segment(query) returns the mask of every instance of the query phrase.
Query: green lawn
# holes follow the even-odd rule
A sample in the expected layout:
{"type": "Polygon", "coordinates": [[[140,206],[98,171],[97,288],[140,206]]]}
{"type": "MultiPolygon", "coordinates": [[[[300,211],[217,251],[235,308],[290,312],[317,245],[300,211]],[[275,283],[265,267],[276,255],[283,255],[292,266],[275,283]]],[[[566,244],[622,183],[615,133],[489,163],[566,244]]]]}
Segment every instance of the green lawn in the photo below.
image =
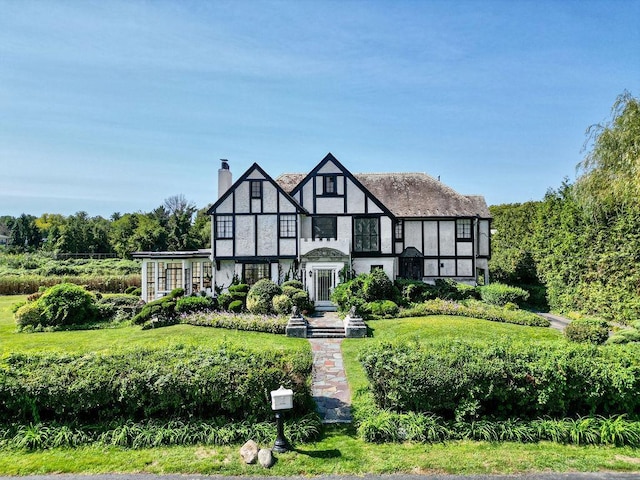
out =
{"type": "MultiPolygon", "coordinates": [[[[298,446],[298,451],[277,455],[278,461],[268,475],[300,475],[386,473],[428,473],[475,474],[557,471],[640,471],[640,450],[628,448],[566,446],[543,442],[535,444],[468,442],[451,442],[430,445],[416,444],[369,444],[359,441],[352,426],[327,427],[319,442],[298,446]]],[[[131,450],[94,446],[75,449],[55,449],[30,453],[5,450],[0,453],[0,475],[17,475],[54,473],[88,473],[131,472],[213,474],[234,475],[238,474],[263,475],[267,472],[260,467],[244,465],[239,458],[238,446],[226,447],[200,446],[131,450]]],[[[181,325],[148,331],[126,326],[107,330],[25,334],[16,333],[10,309],[11,305],[25,297],[0,297],[0,352],[51,350],[80,351],[122,348],[131,345],[167,345],[174,344],[215,345],[225,340],[257,348],[309,349],[308,341],[280,336],[181,325]]],[[[536,341],[563,341],[559,332],[549,329],[517,326],[464,318],[435,316],[420,318],[369,322],[374,338],[344,340],[343,350],[347,372],[355,403],[368,401],[365,392],[367,382],[362,369],[355,359],[362,346],[372,342],[407,338],[426,343],[445,337],[494,339],[499,336],[536,341]]]]}
{"type": "Polygon", "coordinates": [[[267,349],[310,349],[306,340],[255,332],[243,332],[231,330],[179,325],[150,330],[143,330],[139,327],[125,326],[109,329],[82,331],[70,331],[39,333],[17,333],[10,307],[18,301],[24,300],[27,296],[0,296],[0,355],[12,352],[49,351],[81,352],[110,350],[136,346],[161,346],[178,345],[213,346],[225,341],[254,348],[267,349]]]}

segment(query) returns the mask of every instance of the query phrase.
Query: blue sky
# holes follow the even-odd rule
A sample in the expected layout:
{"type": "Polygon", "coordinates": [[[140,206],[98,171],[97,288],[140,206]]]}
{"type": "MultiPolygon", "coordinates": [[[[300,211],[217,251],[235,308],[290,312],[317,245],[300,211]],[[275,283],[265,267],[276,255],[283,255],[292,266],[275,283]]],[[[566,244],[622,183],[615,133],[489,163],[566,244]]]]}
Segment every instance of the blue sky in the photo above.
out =
{"type": "Polygon", "coordinates": [[[557,188],[565,177],[574,178],[588,126],[606,119],[617,96],[625,90],[640,96],[640,1],[307,1],[60,1],[0,0],[0,215],[89,212],[90,216],[152,210],[167,197],[182,193],[201,208],[216,200],[219,158],[228,158],[236,179],[255,161],[271,174],[309,171],[330,151],[352,172],[418,171],[430,173],[463,194],[483,194],[490,205],[542,199],[548,188],[557,188]]]}

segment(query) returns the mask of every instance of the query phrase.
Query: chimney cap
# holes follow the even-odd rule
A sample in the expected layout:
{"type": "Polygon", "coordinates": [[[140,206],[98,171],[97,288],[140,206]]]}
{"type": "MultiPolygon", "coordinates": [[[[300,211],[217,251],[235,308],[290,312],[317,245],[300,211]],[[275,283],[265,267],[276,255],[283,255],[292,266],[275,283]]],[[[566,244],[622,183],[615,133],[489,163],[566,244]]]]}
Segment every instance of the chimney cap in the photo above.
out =
{"type": "Polygon", "coordinates": [[[221,161],[221,169],[225,169],[227,170],[229,169],[228,160],[226,159],[220,159],[221,161]]]}

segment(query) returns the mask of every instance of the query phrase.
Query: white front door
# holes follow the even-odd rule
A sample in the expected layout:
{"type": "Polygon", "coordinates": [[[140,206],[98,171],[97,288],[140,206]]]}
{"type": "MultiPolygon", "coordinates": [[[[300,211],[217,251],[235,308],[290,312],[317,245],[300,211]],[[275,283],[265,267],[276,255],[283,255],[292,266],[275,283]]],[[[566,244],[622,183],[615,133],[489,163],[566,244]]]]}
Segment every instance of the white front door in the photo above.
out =
{"type": "Polygon", "coordinates": [[[312,267],[310,271],[311,273],[311,287],[309,290],[316,307],[335,307],[333,303],[330,300],[330,296],[334,288],[339,282],[338,272],[343,265],[324,265],[320,264],[312,267]]]}

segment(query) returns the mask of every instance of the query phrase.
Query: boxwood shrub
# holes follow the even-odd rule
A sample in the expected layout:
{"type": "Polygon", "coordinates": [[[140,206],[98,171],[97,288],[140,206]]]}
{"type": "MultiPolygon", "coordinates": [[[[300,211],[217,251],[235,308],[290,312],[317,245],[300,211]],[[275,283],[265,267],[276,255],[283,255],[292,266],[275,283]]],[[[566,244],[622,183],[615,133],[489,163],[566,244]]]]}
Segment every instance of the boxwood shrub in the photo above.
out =
{"type": "Polygon", "coordinates": [[[609,334],[609,326],[606,320],[587,318],[581,318],[574,320],[567,325],[564,332],[566,338],[570,341],[575,342],[590,343],[598,345],[607,341],[609,334]]]}
{"type": "Polygon", "coordinates": [[[247,295],[246,304],[248,310],[254,314],[268,314],[273,313],[273,308],[272,301],[275,296],[282,293],[282,288],[270,279],[263,278],[254,284],[250,289],[247,295]]]}
{"type": "Polygon", "coordinates": [[[521,288],[498,283],[493,283],[479,288],[481,300],[491,305],[503,306],[509,303],[514,303],[522,307],[529,299],[530,293],[521,288]]]}

